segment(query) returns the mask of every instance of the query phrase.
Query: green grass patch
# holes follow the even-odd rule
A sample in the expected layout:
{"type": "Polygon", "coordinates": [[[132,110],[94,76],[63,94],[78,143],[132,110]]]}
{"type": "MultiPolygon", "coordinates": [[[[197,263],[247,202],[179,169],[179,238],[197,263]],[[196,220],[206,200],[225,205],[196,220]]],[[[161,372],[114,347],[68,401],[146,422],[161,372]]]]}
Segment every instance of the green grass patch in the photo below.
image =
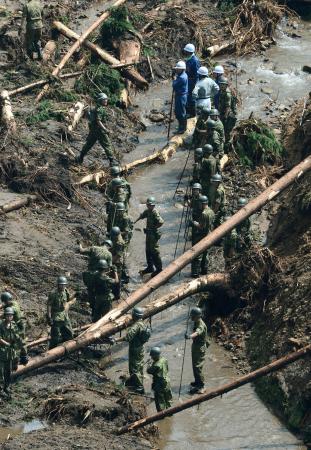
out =
{"type": "Polygon", "coordinates": [[[27,125],[31,125],[49,120],[53,119],[54,120],[60,121],[60,122],[64,120],[64,114],[62,111],[58,111],[53,107],[53,103],[49,100],[45,100],[40,103],[35,111],[26,118],[26,123],[27,125]]]}

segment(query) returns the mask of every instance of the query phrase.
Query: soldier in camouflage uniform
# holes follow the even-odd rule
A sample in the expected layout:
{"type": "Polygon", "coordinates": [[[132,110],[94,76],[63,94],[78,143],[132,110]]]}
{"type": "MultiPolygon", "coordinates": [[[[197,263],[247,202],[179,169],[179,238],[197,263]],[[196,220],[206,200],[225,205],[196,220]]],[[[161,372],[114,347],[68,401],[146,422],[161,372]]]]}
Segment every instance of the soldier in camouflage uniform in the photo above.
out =
{"type": "MultiPolygon", "coordinates": [[[[208,198],[205,196],[200,196],[201,209],[201,213],[198,221],[191,221],[192,226],[196,229],[195,240],[194,245],[206,236],[212,231],[215,217],[214,213],[208,205],[208,198]]],[[[207,250],[200,255],[192,261],[191,266],[191,275],[194,279],[199,276],[199,270],[202,276],[203,275],[207,274],[208,265],[207,250]]]]}
{"type": "Polygon", "coordinates": [[[113,263],[117,270],[118,278],[119,282],[115,286],[113,291],[115,296],[115,299],[118,300],[120,299],[121,287],[121,281],[123,274],[126,270],[125,265],[125,254],[126,244],[121,234],[120,228],[115,226],[111,228],[112,251],[113,263]]]}
{"type": "Polygon", "coordinates": [[[26,51],[29,58],[33,59],[33,52],[36,52],[38,56],[38,59],[42,60],[42,55],[41,40],[43,24],[42,21],[42,9],[41,2],[37,0],[28,0],[26,5],[24,6],[23,11],[22,21],[20,29],[20,35],[24,27],[24,23],[26,22],[26,33],[25,37],[26,45],[26,51]]]}
{"type": "Polygon", "coordinates": [[[211,185],[209,191],[209,202],[211,207],[215,214],[215,220],[214,227],[216,228],[221,224],[226,212],[226,206],[227,206],[225,189],[222,183],[222,176],[217,173],[211,177],[211,185]]]}
{"type": "Polygon", "coordinates": [[[206,325],[202,319],[202,312],[200,308],[195,307],[190,310],[190,319],[194,322],[193,331],[191,334],[186,333],[185,338],[188,339],[192,339],[192,346],[191,351],[194,380],[191,384],[192,388],[190,390],[190,394],[199,393],[203,393],[204,385],[204,375],[203,371],[205,359],[206,351],[208,345],[207,334],[207,329],[206,325]]]}
{"type": "MultiPolygon", "coordinates": [[[[223,239],[223,255],[225,260],[225,264],[226,266],[228,260],[236,255],[237,251],[237,244],[238,236],[237,232],[235,228],[234,228],[228,233],[227,233],[223,239]]],[[[225,221],[229,220],[231,216],[225,216],[224,221],[225,221]]]]}
{"type": "MultiPolygon", "coordinates": [[[[199,220],[201,213],[202,206],[201,205],[200,199],[202,188],[201,184],[199,183],[194,183],[192,186],[192,195],[189,197],[185,197],[186,204],[190,206],[191,210],[192,218],[193,222],[199,220]]],[[[197,229],[193,226],[191,227],[192,245],[194,245],[197,241],[196,237],[197,231],[197,229]]]]}
{"type": "MultiPolygon", "coordinates": [[[[236,228],[237,234],[237,242],[236,249],[238,253],[241,253],[250,248],[250,247],[252,243],[252,239],[251,222],[249,217],[242,222],[243,223],[238,224],[236,228]]],[[[247,204],[247,200],[244,198],[239,198],[238,201],[238,208],[242,208],[247,204]]]]}
{"type": "Polygon", "coordinates": [[[218,131],[216,130],[217,126],[216,122],[211,119],[208,119],[207,124],[206,144],[212,145],[214,152],[213,154],[216,160],[217,166],[217,171],[220,172],[221,170],[220,161],[222,157],[224,154],[224,144],[218,131]]]}
{"type": "Polygon", "coordinates": [[[121,175],[121,168],[118,166],[112,166],[110,170],[110,173],[112,178],[107,187],[106,192],[107,197],[111,200],[114,201],[113,197],[114,195],[115,180],[121,180],[123,184],[122,186],[126,194],[126,204],[128,205],[130,199],[132,194],[131,187],[130,183],[123,177],[119,176],[121,175]]]}
{"type": "Polygon", "coordinates": [[[216,170],[217,162],[213,154],[214,151],[212,146],[210,144],[206,144],[203,149],[203,156],[200,174],[200,176],[202,187],[202,194],[207,196],[210,187],[211,181],[211,177],[216,173],[217,169],[216,170]]]}
{"type": "Polygon", "coordinates": [[[61,343],[73,338],[73,333],[71,323],[68,314],[68,307],[71,301],[69,292],[66,287],[68,283],[66,277],[60,276],[57,283],[57,290],[52,292],[48,297],[47,310],[47,320],[51,327],[51,332],[50,349],[55,347],[61,343]]]}
{"type": "Polygon", "coordinates": [[[219,135],[222,147],[223,148],[224,148],[225,140],[225,135],[224,126],[219,117],[219,113],[217,109],[212,109],[210,113],[210,119],[214,121],[215,123],[215,129],[219,135]]]}
{"type": "Polygon", "coordinates": [[[129,363],[129,373],[130,377],[125,382],[126,386],[134,390],[139,393],[144,393],[143,378],[144,354],[144,344],[149,340],[150,334],[150,330],[143,321],[144,309],[139,307],[134,307],[132,311],[132,316],[134,323],[127,331],[126,336],[111,340],[113,343],[125,341],[129,343],[129,353],[128,357],[129,363]]]}
{"type": "Polygon", "coordinates": [[[105,108],[108,103],[108,98],[106,94],[100,93],[97,98],[97,106],[93,108],[88,112],[89,128],[89,133],[85,144],[83,147],[79,156],[76,160],[79,164],[83,163],[84,158],[98,140],[111,166],[115,164],[113,148],[108,135],[108,131],[103,122],[105,122],[107,115],[105,108]]]}
{"type": "Polygon", "coordinates": [[[192,148],[202,148],[205,144],[206,127],[207,127],[206,123],[209,117],[210,111],[211,110],[207,107],[203,107],[203,108],[197,121],[192,140],[192,148]]]}
{"type": "Polygon", "coordinates": [[[203,152],[202,148],[196,148],[194,152],[194,160],[192,176],[192,183],[200,183],[200,174],[202,162],[203,152]]]}
{"type": "MultiPolygon", "coordinates": [[[[22,348],[24,348],[24,343],[17,326],[14,321],[14,311],[12,307],[6,307],[4,311],[4,320],[0,324],[0,373],[3,395],[10,396],[9,386],[10,386],[12,372],[17,369],[18,363],[18,355],[22,348]]],[[[29,358],[21,355],[20,362],[25,365],[27,364],[29,358]]]]}
{"type": "Polygon", "coordinates": [[[94,300],[94,305],[92,311],[92,318],[93,322],[97,321],[106,314],[112,309],[112,302],[114,298],[113,290],[115,286],[119,284],[118,274],[114,271],[113,276],[114,277],[110,276],[111,271],[111,267],[109,267],[107,261],[101,259],[98,264],[98,269],[94,276],[93,280],[94,300]]]}
{"type": "Polygon", "coordinates": [[[159,228],[163,225],[164,221],[157,210],[155,208],[155,197],[148,197],[146,204],[147,208],[138,218],[134,223],[140,220],[145,219],[147,220],[146,227],[143,232],[146,234],[146,253],[147,267],[139,273],[143,274],[151,273],[153,277],[162,271],[162,261],[160,256],[159,245],[158,243],[161,235],[159,228]]]}
{"type": "MultiPolygon", "coordinates": [[[[12,308],[14,313],[13,320],[16,325],[22,340],[24,343],[25,337],[25,332],[26,328],[25,323],[19,303],[15,300],[13,300],[13,296],[8,292],[3,292],[1,295],[1,302],[2,300],[3,309],[10,307],[12,308]]],[[[27,354],[27,350],[24,344],[21,348],[21,357],[26,357],[28,362],[27,354]]]]}
{"type": "Polygon", "coordinates": [[[114,222],[114,226],[119,227],[121,231],[121,234],[125,242],[127,249],[133,234],[133,222],[126,212],[125,206],[123,202],[118,202],[116,205],[116,213],[114,222]]]}
{"type": "Polygon", "coordinates": [[[237,120],[236,99],[232,95],[230,90],[228,86],[228,82],[227,78],[222,77],[219,81],[220,91],[219,100],[219,104],[218,111],[219,109],[220,119],[224,126],[225,134],[225,138],[226,144],[230,140],[230,136],[231,132],[235,125],[237,120]]]}
{"type": "Polygon", "coordinates": [[[115,224],[116,213],[117,209],[117,203],[123,203],[127,211],[127,193],[123,187],[123,182],[119,177],[114,180],[114,187],[113,185],[114,191],[113,196],[106,202],[107,222],[107,232],[109,233],[111,229],[115,224]]]}
{"type": "Polygon", "coordinates": [[[168,408],[171,406],[172,398],[172,394],[168,372],[168,364],[167,359],[161,356],[161,351],[159,347],[152,347],[150,351],[150,355],[153,361],[152,365],[149,365],[147,369],[147,373],[153,376],[152,388],[154,392],[155,404],[158,412],[168,408]]]}

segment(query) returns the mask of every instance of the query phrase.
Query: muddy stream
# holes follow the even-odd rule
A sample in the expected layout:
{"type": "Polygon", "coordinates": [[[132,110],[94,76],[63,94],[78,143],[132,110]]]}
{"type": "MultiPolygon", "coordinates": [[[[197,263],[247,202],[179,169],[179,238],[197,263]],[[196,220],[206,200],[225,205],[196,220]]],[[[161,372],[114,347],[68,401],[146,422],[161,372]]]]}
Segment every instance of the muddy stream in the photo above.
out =
{"type": "MultiPolygon", "coordinates": [[[[160,449],[178,450],[190,449],[289,449],[293,448],[304,449],[304,445],[270,412],[257,396],[254,389],[250,384],[219,398],[215,399],[197,408],[190,409],[158,423],[161,432],[159,444],[160,449]]],[[[311,49],[309,44],[311,35],[310,25],[305,23],[299,33],[303,37],[293,39],[280,30],[278,44],[270,49],[262,56],[258,56],[238,61],[238,82],[243,101],[243,107],[240,113],[240,117],[248,117],[252,111],[258,116],[266,116],[265,104],[274,95],[275,107],[282,106],[275,114],[279,114],[283,107],[287,108],[293,101],[308,94],[310,76],[301,72],[301,67],[310,61],[311,49]],[[263,93],[261,87],[271,88],[271,94],[263,93]],[[255,84],[247,81],[253,79],[255,84]]],[[[129,212],[135,220],[143,209],[146,197],[154,194],[158,203],[158,208],[165,221],[162,231],[161,250],[164,267],[173,260],[177,236],[182,210],[182,194],[173,200],[175,189],[187,155],[187,150],[180,149],[165,165],[153,165],[137,171],[129,178],[134,192],[129,212]]],[[[175,404],[179,401],[178,396],[187,317],[189,304],[194,304],[191,299],[156,316],[152,321],[153,335],[146,347],[146,360],[150,346],[159,345],[169,362],[170,374],[175,404]]],[[[142,96],[136,97],[135,102],[142,112],[141,117],[147,125],[147,130],[140,135],[136,150],[125,157],[125,162],[132,161],[162,147],[166,142],[166,131],[163,125],[152,124],[148,119],[149,110],[168,110],[167,100],[170,96],[170,83],[164,82],[155,86],[142,96]]],[[[205,369],[207,388],[216,387],[237,377],[230,355],[214,342],[208,351],[205,369]]],[[[135,290],[142,281],[137,272],[145,266],[143,222],[138,222],[135,226],[135,230],[129,251],[128,263],[131,277],[130,289],[135,290]]],[[[120,375],[127,372],[127,346],[119,345],[113,353],[112,361],[107,374],[118,383],[120,375]]],[[[188,390],[192,377],[190,345],[186,349],[186,356],[180,401],[189,398],[188,390]]],[[[153,297],[165,294],[190,277],[188,266],[165,286],[159,289],[153,297]]],[[[210,273],[223,268],[222,252],[219,247],[210,251],[210,273]]],[[[191,167],[190,161],[180,187],[185,191],[191,167]]],[[[150,378],[146,375],[145,381],[146,395],[152,395],[150,378]]],[[[183,252],[184,240],[182,235],[177,255],[183,252]]],[[[156,411],[152,401],[148,407],[149,413],[156,411]]],[[[151,295],[145,302],[152,301],[151,295]]],[[[254,225],[260,228],[260,223],[254,225]]]]}

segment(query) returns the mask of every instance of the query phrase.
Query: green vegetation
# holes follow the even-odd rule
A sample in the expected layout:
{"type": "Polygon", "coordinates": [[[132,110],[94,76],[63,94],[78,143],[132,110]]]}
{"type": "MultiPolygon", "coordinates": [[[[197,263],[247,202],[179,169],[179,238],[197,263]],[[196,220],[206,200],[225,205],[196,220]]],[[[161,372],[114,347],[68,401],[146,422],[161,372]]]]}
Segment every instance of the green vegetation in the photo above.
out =
{"type": "Polygon", "coordinates": [[[79,97],[75,92],[64,89],[62,86],[56,86],[51,88],[50,90],[47,98],[52,99],[56,101],[63,102],[76,102],[79,98],[79,97]]]}
{"type": "Polygon", "coordinates": [[[105,49],[113,50],[113,41],[121,39],[125,33],[131,31],[135,31],[134,27],[129,18],[129,13],[126,7],[123,6],[112,10],[109,18],[103,24],[100,31],[100,43],[105,49]]]}
{"type": "Polygon", "coordinates": [[[121,92],[125,85],[122,83],[120,73],[116,70],[112,69],[103,63],[98,64],[92,64],[85,70],[83,75],[77,80],[75,84],[75,88],[78,93],[91,95],[95,99],[99,92],[103,92],[107,94],[109,98],[109,103],[115,105],[119,99],[121,92]]]}
{"type": "Polygon", "coordinates": [[[63,121],[64,119],[64,115],[63,111],[55,110],[51,101],[49,100],[43,100],[39,105],[35,112],[34,112],[26,118],[26,123],[27,125],[31,125],[53,119],[59,121],[63,121]]]}

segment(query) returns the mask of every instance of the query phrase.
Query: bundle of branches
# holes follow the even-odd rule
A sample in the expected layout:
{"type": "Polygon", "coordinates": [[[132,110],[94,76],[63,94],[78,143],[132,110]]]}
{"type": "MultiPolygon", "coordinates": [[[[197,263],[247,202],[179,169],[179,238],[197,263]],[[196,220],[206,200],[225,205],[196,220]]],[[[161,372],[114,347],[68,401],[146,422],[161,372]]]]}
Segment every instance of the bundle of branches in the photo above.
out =
{"type": "Polygon", "coordinates": [[[108,66],[102,63],[92,64],[86,69],[81,77],[75,82],[75,90],[80,93],[90,95],[95,99],[99,92],[104,92],[108,95],[110,104],[117,104],[120,98],[120,94],[124,86],[121,76],[119,71],[112,69],[108,66]]]}
{"type": "Polygon", "coordinates": [[[259,119],[250,118],[245,120],[240,121],[237,127],[234,129],[232,137],[232,147],[239,157],[242,164],[244,164],[252,167],[258,164],[269,163],[279,163],[284,152],[284,148],[278,141],[272,129],[259,119]]]}
{"type": "Polygon", "coordinates": [[[236,44],[236,51],[238,55],[245,54],[255,51],[261,46],[262,41],[269,40],[273,40],[277,26],[280,20],[285,16],[293,16],[294,14],[290,9],[285,6],[280,4],[273,0],[244,0],[238,7],[233,10],[234,22],[231,28],[231,32],[236,44]]]}
{"type": "Polygon", "coordinates": [[[110,17],[105,21],[101,27],[100,31],[100,35],[97,41],[98,44],[108,50],[112,51],[116,48],[115,44],[126,36],[127,32],[136,35],[137,33],[130,19],[129,11],[127,7],[122,6],[111,11],[110,17]]]}

